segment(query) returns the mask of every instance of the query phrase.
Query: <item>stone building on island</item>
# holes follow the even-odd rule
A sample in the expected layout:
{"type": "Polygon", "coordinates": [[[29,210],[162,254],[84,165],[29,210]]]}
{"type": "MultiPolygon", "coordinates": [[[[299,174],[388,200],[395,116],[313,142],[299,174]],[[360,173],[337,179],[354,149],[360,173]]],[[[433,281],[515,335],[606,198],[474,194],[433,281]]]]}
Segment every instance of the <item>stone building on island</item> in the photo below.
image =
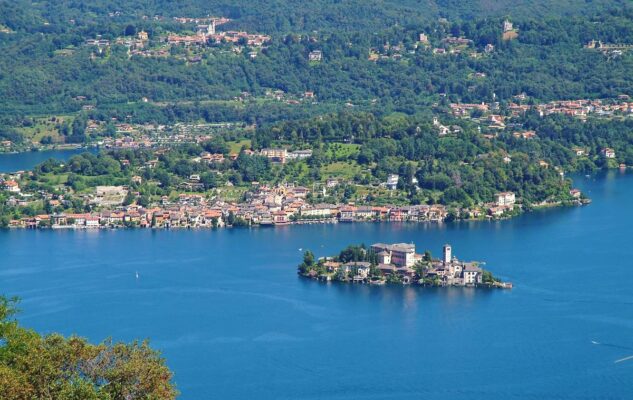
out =
{"type": "Polygon", "coordinates": [[[372,245],[371,249],[377,257],[377,268],[385,274],[398,274],[405,277],[414,278],[421,270],[423,275],[418,278],[428,278],[442,286],[474,286],[483,283],[483,271],[476,262],[463,262],[453,255],[452,246],[448,244],[444,245],[441,259],[425,259],[423,255],[417,254],[415,244],[399,243],[391,244],[377,243],[372,245]]]}

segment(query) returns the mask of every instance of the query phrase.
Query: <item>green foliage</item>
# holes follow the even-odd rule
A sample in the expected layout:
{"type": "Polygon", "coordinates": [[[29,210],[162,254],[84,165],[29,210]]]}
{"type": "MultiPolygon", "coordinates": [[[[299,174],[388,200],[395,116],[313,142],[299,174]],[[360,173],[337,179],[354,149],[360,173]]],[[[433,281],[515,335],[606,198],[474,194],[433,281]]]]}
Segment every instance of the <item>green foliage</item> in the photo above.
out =
{"type": "MultiPolygon", "coordinates": [[[[580,0],[566,0],[551,7],[551,1],[521,2],[497,1],[493,8],[476,1],[416,3],[404,0],[386,2],[351,0],[336,2],[319,1],[298,5],[283,1],[270,3],[240,0],[238,4],[199,0],[176,5],[169,2],[128,2],[124,5],[105,0],[90,3],[19,0],[12,6],[3,1],[0,23],[17,30],[15,34],[0,34],[0,112],[8,126],[21,126],[24,115],[61,112],[80,113],[82,103],[74,99],[80,95],[99,106],[59,132],[70,142],[83,142],[86,116],[108,122],[112,116],[124,121],[164,123],[178,121],[244,121],[256,123],[323,113],[327,103],[340,110],[347,101],[377,113],[412,113],[439,100],[439,94],[447,94],[450,101],[477,102],[495,99],[505,101],[522,91],[539,100],[608,97],[631,92],[631,54],[614,60],[581,48],[588,40],[633,43],[631,6],[622,1],[594,0],[589,8],[580,0]],[[138,15],[207,15],[210,11],[234,19],[226,28],[271,33],[274,41],[254,59],[210,48],[204,51],[204,61],[193,65],[179,58],[130,57],[124,47],[116,45],[93,60],[94,49],[83,45],[85,39],[101,35],[108,40],[143,29],[157,37],[171,31],[184,31],[193,27],[176,25],[170,18],[160,21],[141,21],[138,15]],[[486,44],[496,44],[494,55],[472,59],[467,53],[442,57],[415,48],[418,33],[428,32],[433,46],[442,46],[442,39],[449,34],[465,35],[474,41],[469,50],[481,51],[486,44]],[[281,90],[296,97],[307,91],[315,92],[320,105],[291,106],[276,102],[234,102],[235,97],[246,91],[260,100],[269,89],[281,90]],[[370,49],[381,49],[387,43],[402,46],[405,60],[367,61],[370,49]],[[517,41],[501,41],[501,20],[509,10],[520,33],[517,41]],[[305,57],[315,48],[323,51],[325,61],[312,66],[305,57]],[[473,82],[471,75],[477,72],[485,73],[487,78],[473,82]],[[452,18],[449,24],[435,21],[439,15],[452,18]],[[147,95],[156,103],[145,104],[139,100],[147,95]],[[108,15],[115,10],[122,13],[118,17],[108,15]],[[60,57],[59,52],[70,49],[70,53],[60,57]]],[[[187,51],[176,47],[174,53],[187,51]]]]}
{"type": "Polygon", "coordinates": [[[485,284],[492,284],[499,281],[498,279],[494,277],[490,271],[484,270],[482,274],[482,282],[485,284]]]}
{"type": "MultiPolygon", "coordinates": [[[[483,138],[472,126],[460,121],[453,121],[463,126],[462,133],[440,138],[424,115],[400,118],[395,122],[390,118],[379,118],[372,114],[360,113],[337,113],[306,120],[279,123],[258,129],[254,135],[259,143],[302,145],[307,142],[317,146],[320,139],[329,136],[329,140],[344,141],[353,138],[360,151],[356,155],[358,164],[365,164],[372,175],[362,179],[374,184],[384,182],[389,174],[400,174],[399,189],[407,192],[408,202],[427,201],[469,207],[477,203],[492,201],[495,193],[501,191],[512,191],[529,203],[568,196],[569,182],[561,179],[556,169],[539,167],[539,160],[547,160],[550,164],[563,166],[567,169],[575,169],[575,159],[570,149],[575,145],[588,146],[589,139],[595,155],[610,142],[620,153],[627,154],[627,149],[633,149],[628,138],[632,121],[613,121],[580,123],[574,119],[555,117],[535,120],[530,115],[523,120],[527,126],[539,132],[539,140],[526,141],[503,135],[493,140],[483,138]],[[554,136],[556,130],[569,131],[569,136],[554,136]],[[503,154],[511,153],[512,162],[504,162],[503,154]],[[419,189],[411,182],[417,177],[419,189]]],[[[344,185],[340,199],[345,202],[353,199],[357,191],[355,185],[344,185]]],[[[326,151],[321,157],[325,172],[338,163],[326,151]]]]}
{"type": "MultiPolygon", "coordinates": [[[[37,167],[26,187],[35,190],[83,192],[98,185],[128,185],[133,171],[143,175],[138,204],[148,205],[150,201],[179,189],[208,191],[229,182],[240,187],[255,181],[272,182],[295,181],[307,186],[334,176],[346,182],[326,195],[328,201],[360,201],[387,204],[444,203],[453,210],[492,200],[496,191],[514,191],[527,208],[539,202],[568,199],[569,180],[561,180],[556,169],[587,171],[633,162],[632,122],[621,118],[581,121],[564,116],[507,118],[509,122],[538,132],[538,139],[527,141],[504,134],[493,140],[483,139],[472,123],[449,119],[461,132],[440,138],[431,122],[431,112],[442,115],[450,102],[499,102],[499,113],[509,116],[507,106],[516,94],[525,93],[535,102],[573,98],[601,98],[633,93],[632,51],[615,58],[582,47],[591,39],[612,43],[633,43],[633,8],[622,1],[593,0],[590,8],[582,0],[497,2],[464,1],[318,1],[299,5],[284,0],[276,2],[226,1],[151,2],[99,0],[90,2],[19,1],[0,3],[0,24],[15,32],[0,35],[0,136],[26,147],[29,142],[21,133],[35,130],[35,114],[70,116],[55,122],[54,135],[41,137],[43,144],[59,141],[83,143],[89,119],[103,122],[106,137],[116,136],[115,121],[160,124],[238,121],[258,128],[240,138],[217,135],[205,143],[182,146],[160,156],[157,167],[139,169],[156,156],[148,151],[121,151],[75,156],[63,166],[52,160],[37,167]],[[124,46],[114,45],[100,53],[84,41],[99,36],[114,43],[117,37],[145,30],[154,40],[170,32],[184,33],[196,27],[173,22],[172,16],[198,17],[211,14],[233,19],[219,30],[240,29],[271,34],[273,40],[251,60],[248,47],[236,54],[228,43],[202,49],[173,47],[171,57],[131,57],[124,46]],[[239,139],[256,150],[266,147],[313,148],[313,158],[277,166],[264,157],[241,154],[234,160],[208,165],[191,160],[203,151],[226,154],[239,139]],[[445,47],[448,34],[473,40],[458,53],[439,56],[417,43],[420,32],[428,34],[431,48],[445,47]],[[502,20],[510,15],[520,35],[513,41],[502,41],[502,20]],[[400,175],[397,192],[386,192],[379,187],[391,173],[400,175]],[[605,160],[597,155],[606,146],[616,149],[617,160],[605,160]],[[321,49],[325,59],[318,63],[308,63],[307,54],[321,49]],[[585,147],[590,157],[574,157],[571,147],[585,147]],[[265,94],[278,89],[284,93],[284,101],[273,100],[265,94]],[[199,64],[184,61],[191,54],[202,55],[199,64]],[[371,50],[384,55],[375,62],[367,60],[371,50]],[[189,176],[199,174],[201,185],[189,185],[189,176]],[[495,45],[494,53],[482,55],[487,43],[495,45]],[[307,90],[315,94],[315,101],[301,98],[307,90]],[[142,19],[140,15],[161,15],[166,18],[142,19]],[[512,163],[503,162],[504,155],[511,155],[512,163]],[[537,166],[544,159],[552,168],[537,166]],[[94,110],[81,109],[87,104],[96,105],[94,110]]],[[[33,214],[44,205],[33,205],[23,213],[33,214]]],[[[1,224],[6,226],[8,211],[3,209],[1,224]]]]}
{"type": "Polygon", "coordinates": [[[311,271],[315,272],[320,273],[324,272],[324,270],[320,264],[315,263],[315,259],[314,255],[311,251],[307,250],[304,254],[303,258],[303,262],[298,266],[298,270],[300,274],[306,275],[310,273],[311,271]],[[320,271],[315,271],[318,269],[320,271]]]}
{"type": "Polygon", "coordinates": [[[16,299],[0,298],[0,398],[8,400],[47,399],[73,400],[86,399],[102,400],[149,399],[164,400],[175,399],[177,393],[171,381],[172,375],[159,354],[150,348],[147,342],[134,342],[129,344],[106,341],[97,345],[90,344],[84,339],[76,337],[65,338],[57,334],[41,336],[33,331],[22,327],[13,318],[16,313],[16,299]]]}
{"type": "Polygon", "coordinates": [[[235,167],[238,173],[240,173],[243,180],[249,182],[271,179],[270,162],[266,157],[258,156],[249,156],[244,153],[240,153],[235,163],[235,167]]]}

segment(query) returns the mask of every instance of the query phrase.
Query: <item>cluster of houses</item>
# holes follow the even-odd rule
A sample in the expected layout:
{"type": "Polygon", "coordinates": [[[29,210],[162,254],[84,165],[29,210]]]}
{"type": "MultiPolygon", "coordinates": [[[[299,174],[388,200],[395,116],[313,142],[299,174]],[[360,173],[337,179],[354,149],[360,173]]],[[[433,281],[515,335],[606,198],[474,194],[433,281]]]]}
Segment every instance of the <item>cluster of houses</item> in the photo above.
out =
{"type": "MultiPolygon", "coordinates": [[[[153,148],[191,143],[201,144],[212,139],[215,134],[229,128],[241,128],[235,124],[225,123],[212,124],[208,123],[202,124],[188,124],[180,123],[173,125],[167,125],[114,123],[116,137],[102,137],[94,143],[103,148],[124,149],[130,149],[153,148]]],[[[86,134],[91,135],[99,135],[104,133],[106,128],[106,124],[102,122],[94,120],[89,120],[86,127],[86,134]]]]}
{"type": "Polygon", "coordinates": [[[266,157],[272,161],[272,162],[285,163],[290,160],[300,160],[310,158],[312,155],[312,149],[289,151],[283,148],[265,148],[260,151],[260,155],[266,157]]]}
{"type": "Polygon", "coordinates": [[[633,49],[633,45],[629,44],[625,44],[619,43],[620,44],[608,43],[604,43],[601,41],[591,40],[583,47],[587,49],[599,51],[606,55],[622,56],[624,52],[633,49]]]}
{"type": "Polygon", "coordinates": [[[210,16],[208,17],[173,17],[173,21],[183,24],[192,24],[203,25],[207,24],[212,23],[217,26],[230,22],[230,18],[220,17],[214,17],[210,16]]]}
{"type": "MultiPolygon", "coordinates": [[[[128,56],[159,57],[167,57],[171,55],[169,50],[171,45],[200,46],[216,43],[229,43],[237,45],[246,45],[252,47],[261,47],[272,39],[269,35],[253,34],[242,31],[216,31],[216,27],[230,21],[226,18],[207,17],[209,18],[179,18],[174,21],[184,24],[196,24],[194,34],[187,34],[183,35],[171,33],[150,42],[150,38],[147,32],[141,31],[134,36],[119,37],[112,41],[99,36],[85,40],[85,45],[96,47],[99,53],[113,44],[128,47],[128,56]]],[[[187,61],[196,62],[201,61],[201,58],[193,58],[187,61]]]]}
{"type": "Polygon", "coordinates": [[[484,281],[484,271],[477,262],[463,262],[453,255],[451,246],[447,243],[443,248],[442,259],[433,259],[425,255],[416,253],[416,246],[412,243],[398,243],[392,244],[376,243],[371,245],[370,250],[375,257],[375,261],[353,261],[342,263],[331,257],[322,258],[318,260],[325,272],[319,275],[315,270],[308,271],[306,275],[323,281],[338,280],[357,283],[385,284],[384,277],[397,276],[401,282],[405,284],[416,283],[435,286],[462,286],[473,287],[485,284],[489,286],[511,288],[513,284],[494,281],[484,281]],[[380,271],[377,275],[375,271],[380,271]]]}
{"type": "MultiPolygon", "coordinates": [[[[122,205],[130,189],[125,186],[99,186],[86,200],[93,208],[103,210],[86,214],[71,214],[61,213],[23,218],[11,221],[11,227],[37,228],[42,227],[60,227],[81,228],[126,226],[168,228],[193,228],[220,227],[237,223],[252,226],[271,226],[308,223],[361,222],[383,221],[398,222],[441,222],[446,220],[449,213],[444,205],[384,206],[370,206],[343,204],[311,204],[307,199],[310,189],[292,184],[285,184],[274,187],[256,184],[252,190],[246,193],[246,201],[239,203],[230,203],[219,200],[209,200],[203,195],[181,194],[174,202],[163,196],[159,205],[147,208],[136,204],[122,205]]],[[[464,218],[478,218],[486,215],[492,218],[497,218],[514,209],[516,200],[513,192],[506,192],[497,194],[496,202],[487,205],[483,209],[459,210],[464,218]]],[[[21,191],[15,181],[2,181],[1,186],[17,195],[21,191]]],[[[51,206],[62,206],[63,199],[49,199],[51,206]]],[[[139,182],[141,177],[132,177],[139,182]]]]}
{"type": "Polygon", "coordinates": [[[442,205],[418,205],[393,207],[383,206],[379,207],[373,206],[360,206],[344,205],[339,208],[339,222],[346,222],[377,221],[405,222],[442,222],[448,217],[448,211],[446,207],[442,205]]]}
{"type": "Polygon", "coordinates": [[[226,31],[216,32],[216,27],[220,21],[216,19],[211,19],[208,24],[198,25],[196,35],[183,35],[169,34],[166,38],[167,43],[174,45],[204,45],[208,43],[221,43],[223,42],[236,44],[241,41],[252,47],[260,47],[271,40],[270,36],[261,34],[252,34],[242,31],[226,31]]]}
{"type": "MultiPolygon", "coordinates": [[[[507,106],[510,116],[519,116],[531,110],[536,110],[541,116],[545,116],[555,114],[563,114],[581,118],[585,118],[590,115],[601,116],[606,116],[616,114],[633,115],[633,103],[627,95],[622,95],[616,100],[606,100],[598,99],[594,100],[582,99],[578,100],[556,101],[534,105],[526,104],[519,102],[512,102],[507,106]]],[[[493,104],[483,103],[478,104],[458,103],[450,104],[451,112],[454,116],[463,117],[469,117],[472,111],[477,110],[483,113],[487,113],[494,109],[498,109],[498,103],[493,104]]],[[[523,100],[528,97],[524,95],[515,96],[517,100],[523,100]]],[[[492,114],[489,118],[503,119],[504,117],[492,114]]]]}
{"type": "MultiPolygon", "coordinates": [[[[520,116],[531,110],[537,111],[541,117],[554,114],[563,114],[579,118],[583,120],[590,116],[603,117],[614,115],[633,116],[633,103],[628,95],[620,95],[617,100],[584,100],[554,101],[542,104],[532,105],[512,102],[507,106],[508,115],[512,117],[520,116]]],[[[475,110],[482,116],[476,118],[480,131],[483,126],[487,129],[481,136],[492,140],[501,132],[505,131],[513,125],[505,123],[508,116],[494,113],[500,110],[499,103],[488,104],[483,102],[479,104],[457,103],[450,104],[451,114],[457,117],[471,119],[475,110]]],[[[528,140],[538,138],[538,132],[531,130],[517,130],[510,131],[515,138],[528,140]]],[[[440,136],[457,132],[448,127],[440,124],[435,117],[434,124],[438,130],[440,136]]],[[[616,159],[616,153],[614,149],[607,147],[600,149],[600,156],[609,159],[616,159]]],[[[589,151],[582,148],[576,147],[572,149],[578,157],[587,156],[589,151]]],[[[526,100],[527,96],[523,94],[515,96],[518,101],[526,100]]]]}
{"type": "MultiPolygon", "coordinates": [[[[449,35],[441,40],[438,47],[431,47],[429,38],[426,33],[420,33],[418,41],[408,45],[402,43],[396,44],[385,43],[382,47],[371,47],[369,50],[368,60],[374,62],[388,60],[400,60],[408,54],[416,54],[417,51],[430,51],[434,55],[438,55],[459,54],[469,49],[471,56],[478,57],[480,54],[473,50],[473,40],[463,37],[457,37],[449,35]]],[[[485,49],[486,54],[494,51],[494,45],[488,44],[485,49]]]]}
{"type": "MultiPolygon", "coordinates": [[[[615,113],[621,113],[627,115],[633,115],[633,102],[629,100],[627,96],[624,96],[617,101],[613,101],[607,102],[601,99],[593,100],[587,100],[555,101],[534,106],[541,116],[555,114],[562,114],[584,118],[591,114],[602,116],[612,115],[615,113]]],[[[513,109],[511,104],[510,109],[513,109]]]]}
{"type": "MultiPolygon", "coordinates": [[[[418,34],[418,40],[412,44],[407,46],[401,43],[394,45],[386,43],[381,48],[373,47],[369,49],[369,60],[374,62],[382,60],[400,60],[406,53],[411,54],[415,54],[417,50],[429,51],[434,55],[440,56],[447,55],[454,55],[466,52],[475,59],[483,55],[475,50],[473,40],[462,36],[458,36],[448,35],[442,38],[436,47],[432,46],[430,38],[427,33],[423,32],[418,34]]],[[[516,38],[517,34],[511,21],[506,20],[503,24],[503,36],[504,40],[508,40],[516,38]]],[[[484,54],[488,54],[495,51],[495,47],[492,43],[488,43],[484,48],[484,54]]],[[[440,22],[444,24],[449,24],[446,19],[440,17],[440,22]]]]}

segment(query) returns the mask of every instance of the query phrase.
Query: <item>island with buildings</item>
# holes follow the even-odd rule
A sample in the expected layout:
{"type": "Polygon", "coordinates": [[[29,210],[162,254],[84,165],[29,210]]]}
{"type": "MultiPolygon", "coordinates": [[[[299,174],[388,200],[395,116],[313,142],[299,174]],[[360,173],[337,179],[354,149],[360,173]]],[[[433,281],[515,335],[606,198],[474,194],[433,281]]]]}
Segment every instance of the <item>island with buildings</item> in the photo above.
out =
{"type": "Polygon", "coordinates": [[[368,248],[364,245],[351,245],[340,252],[337,256],[316,258],[311,251],[305,251],[302,262],[298,267],[298,272],[300,276],[325,282],[336,281],[348,283],[358,283],[382,285],[387,283],[408,284],[414,284],[423,286],[444,287],[454,286],[459,287],[481,287],[511,289],[513,283],[503,282],[481,267],[481,263],[472,261],[467,262],[460,260],[452,254],[452,246],[448,244],[444,245],[441,259],[433,258],[430,252],[426,251],[422,254],[416,253],[416,246],[412,243],[397,243],[393,244],[375,243],[368,248]]]}

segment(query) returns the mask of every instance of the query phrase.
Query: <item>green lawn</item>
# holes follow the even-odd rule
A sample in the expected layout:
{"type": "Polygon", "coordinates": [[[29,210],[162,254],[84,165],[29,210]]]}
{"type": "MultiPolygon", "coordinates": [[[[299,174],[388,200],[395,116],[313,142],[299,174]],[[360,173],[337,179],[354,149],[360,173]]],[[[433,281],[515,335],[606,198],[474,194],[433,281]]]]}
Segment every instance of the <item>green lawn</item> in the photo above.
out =
{"type": "Polygon", "coordinates": [[[59,125],[63,122],[68,122],[68,124],[72,124],[74,117],[66,115],[60,116],[41,117],[33,118],[34,122],[33,126],[17,128],[24,136],[26,140],[29,140],[34,143],[38,143],[46,136],[52,136],[54,143],[63,143],[63,139],[56,126],[59,125]],[[50,121],[54,117],[56,121],[50,121]]]}
{"type": "Polygon", "coordinates": [[[329,145],[326,155],[331,158],[337,160],[347,160],[350,156],[355,157],[358,153],[361,145],[355,144],[338,143],[334,143],[329,145]]]}
{"type": "Polygon", "coordinates": [[[236,141],[231,141],[227,142],[230,148],[230,152],[233,153],[239,153],[242,147],[244,146],[248,149],[252,148],[251,147],[251,140],[245,139],[246,140],[236,141]]]}
{"type": "Polygon", "coordinates": [[[49,174],[40,175],[39,179],[37,179],[41,182],[44,182],[53,185],[62,185],[66,183],[68,179],[68,175],[67,173],[61,174],[47,173],[49,174]]]}
{"type": "Polygon", "coordinates": [[[236,202],[241,201],[242,197],[249,187],[230,187],[225,186],[217,189],[218,197],[225,201],[232,202],[236,202]]]}
{"type": "Polygon", "coordinates": [[[323,179],[334,178],[338,178],[348,180],[353,178],[357,174],[361,172],[362,168],[355,162],[335,162],[330,164],[326,165],[321,168],[321,174],[323,179]]]}

